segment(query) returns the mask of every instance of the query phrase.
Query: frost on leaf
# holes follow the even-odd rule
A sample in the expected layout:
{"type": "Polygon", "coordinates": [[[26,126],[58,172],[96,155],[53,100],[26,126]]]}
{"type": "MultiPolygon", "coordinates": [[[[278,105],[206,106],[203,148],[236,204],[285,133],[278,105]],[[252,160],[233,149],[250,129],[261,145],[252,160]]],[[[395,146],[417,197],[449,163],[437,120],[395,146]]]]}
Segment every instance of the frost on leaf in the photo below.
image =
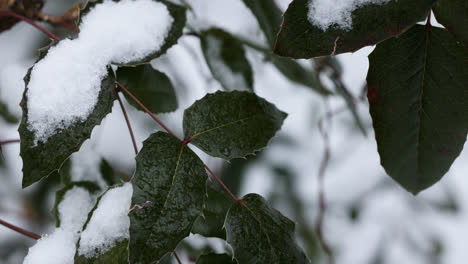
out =
{"type": "Polygon", "coordinates": [[[65,193],[64,197],[58,206],[58,210],[61,221],[60,228],[56,228],[52,234],[43,236],[34,246],[30,248],[28,254],[24,260],[23,264],[74,264],[73,258],[76,250],[76,243],[79,237],[79,233],[87,217],[88,212],[92,209],[95,200],[86,189],[79,187],[74,187],[65,193]]]}

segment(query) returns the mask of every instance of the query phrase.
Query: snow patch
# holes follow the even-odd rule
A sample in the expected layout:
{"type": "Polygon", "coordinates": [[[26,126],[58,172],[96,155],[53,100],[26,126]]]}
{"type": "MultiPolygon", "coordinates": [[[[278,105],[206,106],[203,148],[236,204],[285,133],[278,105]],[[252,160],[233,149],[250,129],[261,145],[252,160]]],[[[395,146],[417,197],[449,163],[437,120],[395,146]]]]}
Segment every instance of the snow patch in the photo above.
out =
{"type": "Polygon", "coordinates": [[[127,214],[130,207],[133,190],[131,183],[127,183],[122,186],[108,190],[101,198],[98,205],[84,231],[82,232],[78,254],[90,258],[100,255],[111,249],[116,243],[129,238],[129,234],[130,220],[127,214]]]}
{"type": "Polygon", "coordinates": [[[387,3],[392,0],[310,0],[308,6],[309,9],[308,14],[308,19],[310,23],[324,31],[333,26],[346,30],[352,30],[352,13],[353,11],[366,5],[374,4],[381,5],[387,3]]]}
{"type": "Polygon", "coordinates": [[[58,207],[61,223],[60,228],[56,228],[52,234],[43,236],[34,246],[29,249],[28,254],[24,260],[23,264],[73,264],[76,247],[76,243],[79,237],[79,232],[83,226],[87,218],[88,213],[94,206],[95,200],[88,191],[80,187],[75,187],[66,192],[64,198],[58,207]]]}
{"type": "Polygon", "coordinates": [[[33,69],[28,87],[28,128],[35,133],[35,140],[44,142],[58,130],[65,129],[77,122],[85,121],[96,105],[102,80],[107,74],[106,66],[111,63],[126,63],[137,60],[142,59],[161,48],[174,20],[164,4],[150,0],[124,0],[117,2],[107,0],[101,4],[95,6],[82,20],[79,37],[73,40],[67,39],[61,41],[55,46],[49,49],[47,56],[36,64],[33,69]]]}

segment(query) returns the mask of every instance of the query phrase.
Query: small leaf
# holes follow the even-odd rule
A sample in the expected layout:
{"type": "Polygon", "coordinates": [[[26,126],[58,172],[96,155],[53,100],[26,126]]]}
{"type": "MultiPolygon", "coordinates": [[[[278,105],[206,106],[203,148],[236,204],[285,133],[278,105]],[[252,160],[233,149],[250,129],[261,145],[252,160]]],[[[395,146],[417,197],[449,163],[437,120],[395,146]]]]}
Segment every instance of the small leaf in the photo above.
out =
{"type": "MultiPolygon", "coordinates": [[[[114,99],[115,101],[114,80],[112,72],[108,71],[109,75],[102,80],[101,84],[101,88],[96,105],[85,121],[78,121],[72,125],[65,129],[59,130],[45,142],[40,141],[35,144],[35,137],[34,132],[29,129],[28,125],[27,90],[32,68],[28,72],[25,78],[26,87],[21,104],[23,111],[22,119],[18,130],[21,138],[20,150],[20,154],[23,160],[23,188],[27,187],[56,171],[61,167],[71,154],[79,150],[83,142],[90,137],[92,131],[95,126],[99,125],[104,117],[111,112],[114,99]]],[[[46,52],[41,55],[45,56],[46,52]]]]}
{"type": "MultiPolygon", "coordinates": [[[[174,21],[171,28],[168,33],[165,40],[160,49],[140,60],[118,65],[125,66],[133,66],[148,63],[152,60],[159,57],[167,52],[168,49],[177,43],[178,39],[182,36],[182,32],[186,22],[186,17],[185,8],[179,5],[175,4],[170,1],[162,0],[153,0],[153,1],[162,3],[167,6],[167,8],[174,21]]],[[[105,0],[98,0],[96,1],[88,0],[86,4],[83,7],[80,14],[80,24],[81,22],[81,18],[83,17],[95,6],[102,3],[105,0]]],[[[118,2],[120,0],[113,0],[118,2]]]]}
{"type": "Polygon", "coordinates": [[[268,142],[281,127],[284,120],[287,116],[287,114],[279,110],[272,104],[252,93],[236,91],[230,92],[218,92],[206,95],[205,97],[195,102],[192,106],[185,110],[183,124],[185,137],[191,140],[190,142],[212,156],[227,159],[242,157],[260,150],[266,146],[268,142]]]}
{"type": "Polygon", "coordinates": [[[457,40],[467,47],[468,47],[468,0],[439,0],[433,5],[433,10],[438,22],[440,22],[448,31],[454,35],[457,40]]]}
{"type": "Polygon", "coordinates": [[[100,190],[100,187],[95,183],[87,181],[82,181],[78,182],[73,182],[64,187],[56,192],[55,197],[55,201],[54,206],[51,212],[54,216],[56,221],[56,227],[60,227],[60,218],[59,214],[58,207],[60,203],[63,199],[67,191],[71,190],[75,187],[80,187],[85,189],[91,193],[95,193],[100,190]]]}
{"type": "Polygon", "coordinates": [[[168,253],[172,252],[183,238],[188,236],[196,219],[201,215],[206,194],[206,185],[207,176],[203,163],[196,154],[171,135],[162,132],[158,132],[153,134],[145,141],[141,150],[136,159],[136,170],[131,182],[133,186],[132,208],[134,208],[130,213],[130,230],[129,257],[130,263],[155,263],[168,253]]]}
{"type": "MultiPolygon", "coordinates": [[[[125,87],[132,92],[133,95],[137,98],[153,113],[162,113],[175,111],[178,106],[177,100],[174,88],[170,80],[167,75],[155,69],[149,64],[145,64],[134,67],[119,67],[116,74],[117,76],[117,80],[125,87]]],[[[145,111],[126,94],[125,95],[128,102],[140,111],[145,111]]]]}
{"type": "Polygon", "coordinates": [[[220,254],[211,253],[203,255],[202,255],[197,259],[196,264],[237,264],[237,262],[232,259],[232,257],[226,254],[220,254]]]}
{"type": "Polygon", "coordinates": [[[205,58],[209,68],[212,73],[214,78],[218,80],[225,90],[229,91],[236,90],[248,90],[253,91],[253,74],[252,69],[245,55],[245,51],[241,42],[230,34],[221,29],[216,28],[212,28],[201,33],[201,47],[205,58]]]}
{"type": "Polygon", "coordinates": [[[18,123],[19,120],[18,117],[17,117],[9,111],[7,105],[1,101],[0,102],[0,117],[2,117],[7,123],[14,124],[18,123]]]}
{"type": "Polygon", "coordinates": [[[217,237],[225,240],[226,234],[224,227],[224,223],[228,209],[229,209],[233,201],[232,199],[223,192],[219,190],[212,187],[207,187],[207,197],[203,211],[203,215],[199,216],[194,224],[191,232],[195,234],[199,234],[206,237],[217,237]]]}
{"type": "Polygon", "coordinates": [[[270,47],[274,47],[275,42],[278,31],[279,31],[282,20],[282,13],[276,4],[274,0],[264,0],[260,1],[256,0],[243,0],[244,4],[252,11],[265,35],[270,47]]]}
{"type": "Polygon", "coordinates": [[[456,41],[450,33],[443,29],[418,25],[402,35],[379,44],[369,57],[370,68],[367,77],[369,105],[382,166],[390,176],[407,190],[415,194],[439,181],[460,153],[467,136],[468,126],[468,92],[466,84],[468,83],[468,50],[456,41]]]}
{"type": "Polygon", "coordinates": [[[274,52],[281,56],[296,58],[308,58],[338,54],[346,52],[353,52],[365,46],[373,45],[383,40],[400,34],[417,22],[423,20],[427,15],[431,7],[435,0],[407,0],[389,1],[383,4],[370,4],[362,5],[352,12],[352,29],[340,28],[335,25],[325,30],[310,23],[308,19],[309,6],[313,0],[294,0],[289,6],[285,14],[281,29],[277,39],[274,52]]]}
{"type": "Polygon", "coordinates": [[[227,236],[227,241],[233,249],[235,259],[240,263],[262,264],[265,263],[277,264],[290,263],[301,264],[310,262],[295,241],[294,232],[295,226],[293,222],[274,209],[270,207],[262,197],[256,194],[250,194],[243,196],[242,203],[235,203],[229,210],[225,223],[227,236]]]}

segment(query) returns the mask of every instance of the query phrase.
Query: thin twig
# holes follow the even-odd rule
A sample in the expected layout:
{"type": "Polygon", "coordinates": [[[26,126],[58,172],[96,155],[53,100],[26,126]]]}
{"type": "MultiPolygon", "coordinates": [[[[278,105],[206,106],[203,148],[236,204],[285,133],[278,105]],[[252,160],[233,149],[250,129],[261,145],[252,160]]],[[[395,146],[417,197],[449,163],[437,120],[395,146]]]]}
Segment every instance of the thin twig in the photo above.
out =
{"type": "Polygon", "coordinates": [[[205,163],[204,165],[205,167],[209,172],[228,193],[235,201],[239,203],[241,200],[238,199],[230,190],[222,181],[205,163]]]}
{"type": "Polygon", "coordinates": [[[134,135],[129,119],[126,111],[122,101],[118,92],[117,91],[116,96],[118,101],[121,108],[127,125],[130,135],[134,149],[136,155],[138,155],[138,149],[134,135]]]}
{"type": "Polygon", "coordinates": [[[60,42],[61,38],[57,36],[28,18],[10,11],[3,11],[1,12],[0,13],[0,17],[14,17],[28,23],[47,35],[53,39],[54,39],[60,42]]]}
{"type": "Polygon", "coordinates": [[[149,110],[130,92],[121,84],[117,81],[115,81],[119,88],[131,97],[141,108],[151,116],[153,120],[154,120],[170,134],[182,142],[182,140],[178,137],[161,121],[149,110]]]}
{"type": "Polygon", "coordinates": [[[182,263],[179,257],[176,252],[177,251],[173,251],[173,253],[178,263],[178,264],[182,264],[182,263]]]}
{"type": "Polygon", "coordinates": [[[332,248],[328,244],[325,239],[323,233],[323,225],[326,209],[326,202],[324,188],[324,182],[325,172],[329,162],[330,158],[330,153],[329,130],[331,129],[333,112],[331,112],[327,99],[325,97],[325,106],[326,110],[324,118],[319,120],[319,130],[324,142],[324,151],[322,161],[321,161],[318,173],[318,199],[319,207],[315,229],[319,241],[323,249],[327,255],[329,264],[334,264],[334,254],[332,248]],[[325,130],[324,126],[324,121],[327,121],[328,126],[325,130]]]}
{"type": "Polygon", "coordinates": [[[24,235],[37,240],[41,238],[41,236],[32,232],[28,231],[24,229],[11,224],[0,219],[0,224],[6,227],[24,235]]]}
{"type": "Polygon", "coordinates": [[[11,140],[8,140],[0,141],[0,146],[6,145],[7,144],[16,143],[20,143],[21,140],[19,139],[15,139],[11,140]]]}

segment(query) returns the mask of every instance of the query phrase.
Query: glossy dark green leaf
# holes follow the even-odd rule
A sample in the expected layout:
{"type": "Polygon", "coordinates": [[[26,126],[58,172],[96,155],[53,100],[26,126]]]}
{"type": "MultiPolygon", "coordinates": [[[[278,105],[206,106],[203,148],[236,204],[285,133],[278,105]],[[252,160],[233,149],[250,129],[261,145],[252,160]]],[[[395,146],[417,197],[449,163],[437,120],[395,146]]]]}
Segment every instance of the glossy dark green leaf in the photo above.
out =
{"type": "Polygon", "coordinates": [[[428,30],[422,25],[417,25],[401,36],[379,44],[369,57],[370,69],[367,77],[368,89],[368,97],[378,149],[382,165],[391,177],[409,191],[415,194],[439,181],[462,150],[468,132],[468,74],[468,50],[454,39],[445,29],[435,28],[428,30]]]}
{"type": "MultiPolygon", "coordinates": [[[[112,111],[113,101],[115,100],[114,79],[112,72],[109,70],[108,76],[103,79],[101,83],[101,88],[96,105],[85,121],[79,121],[65,129],[59,130],[45,142],[38,142],[35,145],[35,133],[28,128],[27,87],[29,81],[32,68],[31,68],[25,78],[26,87],[21,104],[23,111],[22,119],[18,130],[21,137],[20,152],[23,162],[23,179],[22,186],[25,188],[56,171],[61,167],[71,154],[79,150],[83,142],[89,138],[94,127],[100,124],[103,118],[112,111]]],[[[41,56],[45,56],[44,52],[41,56]]]]}
{"type": "MultiPolygon", "coordinates": [[[[122,65],[128,66],[133,65],[137,65],[147,63],[156,58],[166,53],[168,49],[177,43],[178,39],[182,36],[182,32],[186,22],[186,17],[185,8],[169,1],[163,0],[154,0],[152,1],[160,2],[166,5],[168,10],[174,21],[171,28],[168,33],[164,42],[160,49],[156,51],[142,59],[123,64],[122,65]]],[[[86,15],[93,7],[103,2],[103,0],[91,1],[88,0],[86,4],[81,11],[80,16],[82,17],[86,15]]],[[[116,1],[120,0],[113,0],[116,1]]],[[[80,20],[81,23],[81,17],[80,20]]]]}
{"type": "Polygon", "coordinates": [[[202,213],[204,201],[206,194],[206,183],[207,177],[203,163],[196,154],[171,135],[161,132],[156,132],[144,141],[142,148],[136,159],[136,171],[131,181],[133,188],[132,206],[141,205],[142,209],[135,209],[130,214],[130,232],[129,255],[130,263],[155,263],[166,254],[173,251],[182,239],[188,236],[193,224],[202,213]]]}
{"type": "Polygon", "coordinates": [[[201,33],[201,48],[208,66],[214,78],[218,80],[224,89],[228,91],[237,90],[248,90],[253,91],[253,71],[246,57],[244,48],[241,42],[230,34],[221,29],[216,28],[212,28],[201,33]]]}
{"type": "Polygon", "coordinates": [[[270,47],[274,46],[276,40],[276,36],[280,28],[282,20],[282,13],[276,4],[274,0],[264,0],[260,1],[256,0],[243,0],[244,4],[251,10],[253,14],[256,18],[258,22],[260,27],[264,33],[270,47]]]}
{"type": "Polygon", "coordinates": [[[268,142],[281,127],[284,120],[287,116],[287,114],[279,110],[272,104],[252,93],[246,92],[235,91],[231,92],[217,92],[212,94],[208,94],[203,98],[195,102],[192,106],[185,110],[183,124],[185,137],[190,139],[193,144],[212,156],[227,159],[242,157],[260,150],[266,146],[268,142]]]}
{"type": "Polygon", "coordinates": [[[417,22],[423,20],[427,15],[431,7],[435,0],[406,0],[390,1],[381,5],[372,4],[364,5],[352,12],[352,29],[345,29],[333,26],[324,31],[320,28],[310,23],[308,19],[309,5],[309,0],[294,0],[289,6],[284,16],[282,27],[277,39],[274,52],[278,55],[295,58],[307,58],[316,57],[355,51],[365,46],[373,45],[383,40],[400,34],[417,22]]]}
{"type": "Polygon", "coordinates": [[[4,119],[7,123],[14,124],[18,123],[19,119],[18,117],[17,117],[9,111],[7,105],[1,101],[0,102],[0,117],[4,119]]]}
{"type": "Polygon", "coordinates": [[[202,255],[197,259],[196,264],[237,264],[237,262],[232,259],[232,257],[226,254],[220,254],[211,253],[203,255],[202,255]]]}
{"type": "Polygon", "coordinates": [[[223,239],[226,237],[226,232],[224,228],[224,223],[228,209],[229,209],[233,201],[234,200],[224,192],[220,190],[207,186],[207,196],[203,213],[196,221],[193,226],[191,232],[195,234],[199,234],[206,237],[217,237],[223,239]]]}
{"type": "MultiPolygon", "coordinates": [[[[134,67],[119,67],[116,74],[117,76],[117,80],[125,87],[149,109],[152,113],[162,113],[175,111],[178,106],[175,90],[170,80],[167,75],[155,69],[149,64],[146,64],[134,67]]],[[[128,102],[140,111],[144,111],[137,103],[126,94],[125,95],[128,102]]]]}
{"type": "MultiPolygon", "coordinates": [[[[119,241],[116,241],[113,247],[104,252],[99,252],[98,256],[89,257],[79,254],[79,250],[81,241],[81,237],[76,244],[77,248],[74,259],[74,264],[106,264],[110,263],[115,264],[128,264],[128,243],[128,239],[124,239],[119,241]]],[[[116,185],[110,186],[107,190],[98,197],[96,203],[88,215],[88,217],[82,229],[84,231],[87,227],[96,209],[97,209],[102,198],[108,191],[114,188],[122,187],[121,183],[116,185]]]]}
{"type": "Polygon", "coordinates": [[[457,40],[467,47],[468,47],[468,0],[439,0],[433,5],[433,10],[438,22],[439,22],[450,32],[454,35],[457,40]]]}
{"type": "Polygon", "coordinates": [[[229,209],[225,224],[227,236],[227,242],[231,245],[235,259],[240,263],[258,264],[269,263],[274,264],[293,263],[297,264],[310,263],[300,247],[296,244],[294,232],[295,224],[276,210],[268,205],[262,197],[256,194],[248,194],[242,198],[243,204],[236,203],[229,209]]]}
{"type": "Polygon", "coordinates": [[[95,193],[100,190],[100,188],[96,183],[88,181],[81,181],[79,182],[72,182],[56,192],[55,197],[55,201],[54,206],[51,212],[54,216],[56,221],[56,227],[60,227],[60,218],[58,208],[59,205],[62,201],[63,200],[66,193],[67,192],[75,187],[79,187],[85,189],[91,193],[95,193]]]}

